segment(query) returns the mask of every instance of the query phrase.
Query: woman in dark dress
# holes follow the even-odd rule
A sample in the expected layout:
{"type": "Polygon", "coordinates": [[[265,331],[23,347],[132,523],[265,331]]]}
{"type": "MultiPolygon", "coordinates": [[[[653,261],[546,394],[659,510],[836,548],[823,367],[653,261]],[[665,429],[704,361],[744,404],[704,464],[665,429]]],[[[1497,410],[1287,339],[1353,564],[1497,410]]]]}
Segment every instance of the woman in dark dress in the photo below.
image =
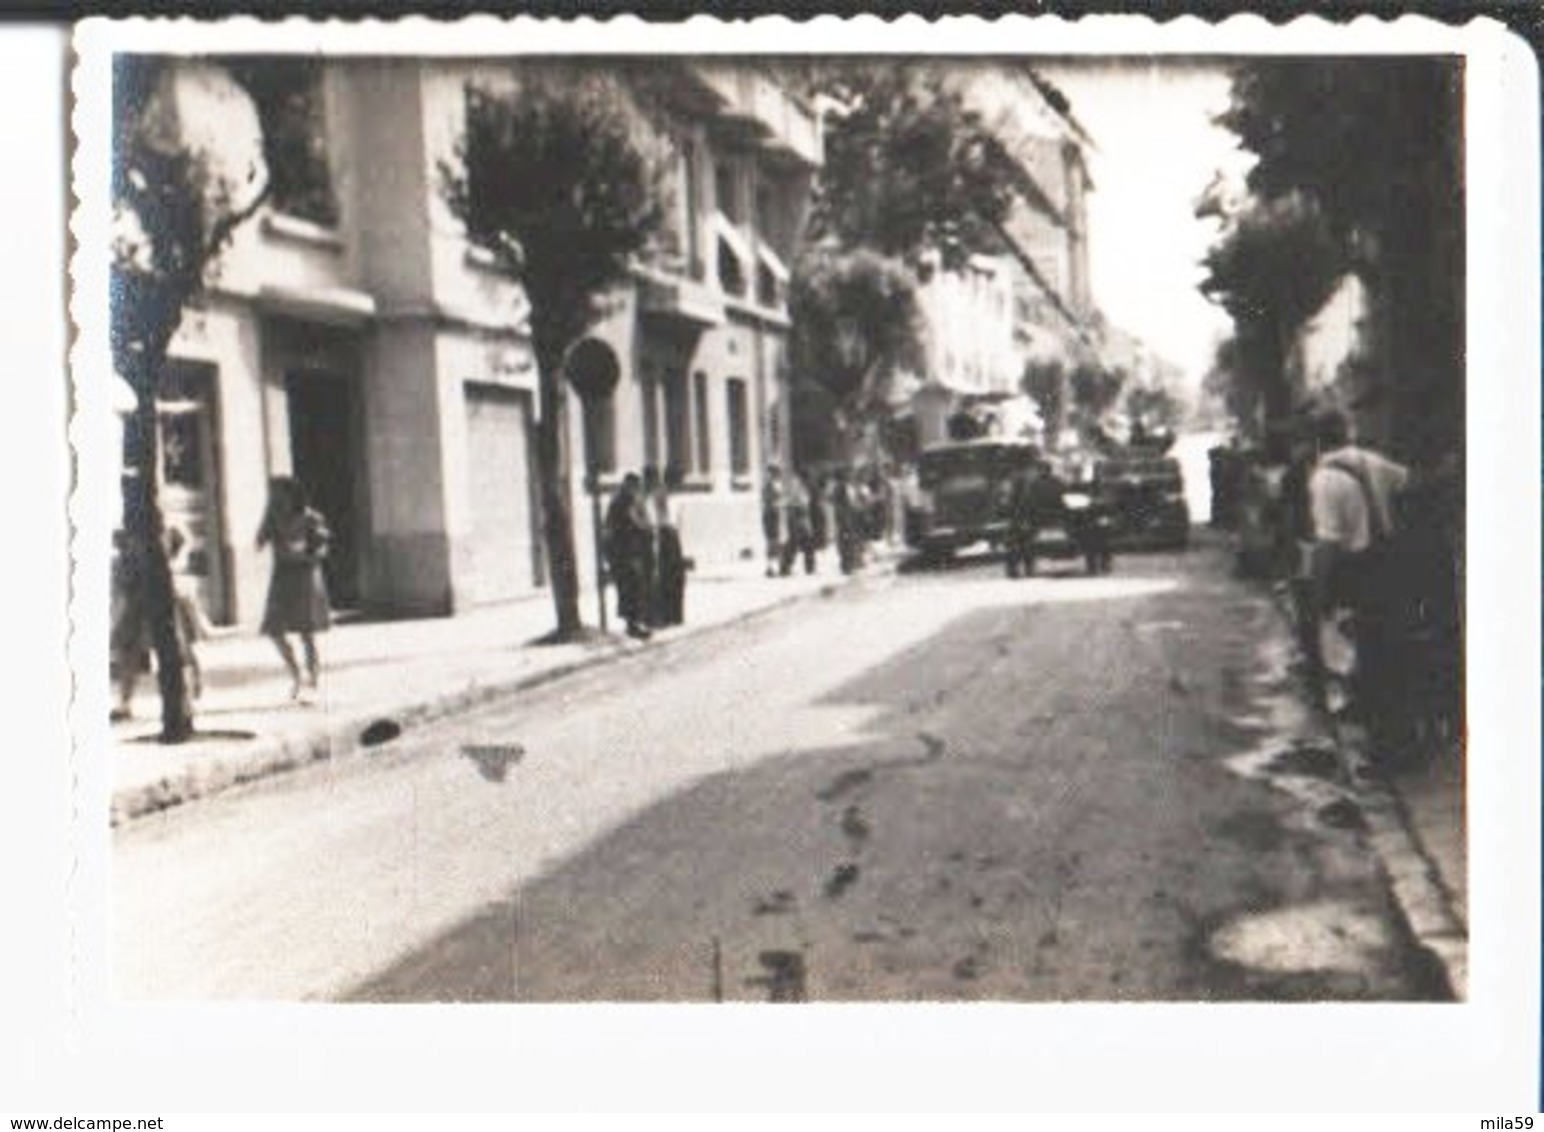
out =
{"type": "Polygon", "coordinates": [[[320,664],[314,635],[330,628],[331,615],[321,567],[330,537],[323,515],[311,508],[303,486],[291,476],[270,478],[268,505],[256,539],[259,548],[270,544],[273,549],[273,570],[260,631],[273,641],[292,679],[291,699],[300,699],[303,687],[317,688],[320,664]],[[286,636],[293,632],[301,638],[305,662],[304,685],[296,655],[286,636]]]}
{"type": "Polygon", "coordinates": [[[664,476],[653,486],[649,502],[656,543],[655,565],[656,571],[656,626],[678,626],[684,622],[684,598],[688,561],[683,549],[679,503],[672,495],[682,483],[679,471],[673,464],[666,468],[664,476]]]}

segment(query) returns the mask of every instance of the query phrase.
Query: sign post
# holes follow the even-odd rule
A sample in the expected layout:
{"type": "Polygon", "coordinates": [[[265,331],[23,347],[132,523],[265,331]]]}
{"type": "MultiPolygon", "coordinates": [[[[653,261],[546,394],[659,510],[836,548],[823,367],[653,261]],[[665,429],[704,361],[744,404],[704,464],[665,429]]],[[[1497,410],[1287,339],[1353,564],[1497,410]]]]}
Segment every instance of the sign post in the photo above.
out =
{"type": "Polygon", "coordinates": [[[600,500],[600,412],[613,394],[621,372],[615,354],[607,344],[597,338],[584,338],[570,349],[564,368],[567,378],[578,394],[582,402],[586,473],[585,486],[590,497],[599,625],[603,632],[607,630],[606,595],[607,576],[603,543],[603,530],[600,500]]]}

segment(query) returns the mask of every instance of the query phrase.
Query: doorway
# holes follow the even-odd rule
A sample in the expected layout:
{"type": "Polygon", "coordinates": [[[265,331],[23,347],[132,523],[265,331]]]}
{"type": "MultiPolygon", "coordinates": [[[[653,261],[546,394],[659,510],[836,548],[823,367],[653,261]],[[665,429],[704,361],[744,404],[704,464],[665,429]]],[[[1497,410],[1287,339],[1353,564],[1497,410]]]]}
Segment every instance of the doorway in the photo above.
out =
{"type": "Polygon", "coordinates": [[[360,458],[360,412],[355,380],[348,376],[325,370],[290,370],[286,375],[291,454],[294,475],[307,488],[312,506],[323,514],[333,537],[323,567],[329,597],[335,609],[356,609],[360,594],[360,539],[364,469],[360,458]]]}
{"type": "Polygon", "coordinates": [[[169,357],[160,377],[157,392],[159,455],[157,470],[159,500],[167,530],[177,530],[184,548],[173,557],[172,569],[190,583],[203,610],[213,623],[225,625],[231,621],[227,584],[229,549],[225,535],[222,510],[223,483],[218,435],[218,371],[213,365],[169,357]]]}

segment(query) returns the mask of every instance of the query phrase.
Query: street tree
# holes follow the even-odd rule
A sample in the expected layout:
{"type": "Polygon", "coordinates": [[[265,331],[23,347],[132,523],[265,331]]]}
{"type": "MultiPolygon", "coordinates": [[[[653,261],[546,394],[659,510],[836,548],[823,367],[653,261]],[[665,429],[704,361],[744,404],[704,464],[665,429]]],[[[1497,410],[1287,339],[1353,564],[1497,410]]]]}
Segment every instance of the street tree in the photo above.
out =
{"type": "Polygon", "coordinates": [[[656,161],[644,132],[616,78],[570,65],[523,65],[507,87],[467,86],[466,124],[453,158],[440,167],[444,198],[474,242],[492,252],[503,275],[522,287],[527,302],[540,394],[537,453],[544,531],[557,624],[552,641],[570,640],[582,634],[568,469],[564,364],[568,351],[593,325],[612,291],[628,279],[633,258],[645,250],[661,223],[656,161]]]}
{"type": "Polygon", "coordinates": [[[1464,256],[1463,203],[1463,73],[1460,61],[1429,58],[1389,58],[1370,63],[1362,59],[1319,60],[1310,65],[1284,60],[1254,60],[1235,69],[1230,106],[1220,119],[1258,159],[1248,174],[1248,187],[1259,200],[1273,201],[1302,195],[1313,202],[1331,239],[1368,286],[1373,309],[1373,363],[1389,379],[1419,392],[1415,397],[1392,397],[1393,408],[1404,413],[1403,432],[1412,455],[1461,447],[1463,439],[1464,256]]]}
{"type": "Polygon", "coordinates": [[[156,394],[169,349],[186,311],[215,273],[220,255],[237,229],[263,205],[269,184],[256,110],[243,90],[219,66],[123,54],[114,61],[112,178],[113,238],[110,273],[110,349],[115,370],[136,395],[124,486],[123,569],[154,652],[161,703],[161,741],[182,743],[194,733],[193,717],[184,675],[183,646],[176,629],[173,584],[157,487],[159,442],[156,394]]]}
{"type": "Polygon", "coordinates": [[[1173,389],[1163,384],[1155,384],[1127,389],[1124,400],[1124,411],[1133,426],[1149,434],[1157,432],[1173,432],[1181,425],[1186,406],[1173,389]]]}
{"type": "Polygon", "coordinates": [[[973,253],[995,249],[1016,188],[1013,168],[989,122],[969,107],[943,70],[924,64],[843,60],[822,65],[811,77],[810,85],[827,109],[823,167],[809,219],[812,240],[831,239],[846,248],[867,247],[920,269],[926,256],[939,255],[945,269],[959,268],[973,253]]]}
{"type": "Polygon", "coordinates": [[[1118,403],[1127,376],[1123,369],[1085,360],[1075,365],[1069,374],[1070,414],[1077,426],[1086,432],[1098,430],[1106,414],[1118,403]]]}
{"type": "Polygon", "coordinates": [[[914,278],[898,260],[861,248],[851,252],[819,247],[806,252],[795,265],[789,290],[790,354],[796,372],[813,377],[832,397],[846,425],[880,414],[891,398],[891,382],[901,374],[923,369],[925,336],[914,278]]]}
{"type": "Polygon", "coordinates": [[[1016,183],[1013,168],[989,122],[971,108],[944,71],[926,64],[839,60],[790,65],[789,76],[824,109],[824,162],[811,205],[806,235],[815,251],[796,262],[789,291],[794,361],[830,390],[854,425],[865,416],[882,419],[888,412],[880,380],[907,368],[922,372],[924,330],[914,292],[935,270],[959,270],[972,254],[999,250],[1016,183]]]}
{"type": "Polygon", "coordinates": [[[1243,400],[1261,406],[1267,418],[1274,419],[1289,410],[1292,392],[1287,366],[1294,337],[1303,322],[1322,305],[1346,267],[1346,257],[1315,201],[1302,193],[1291,193],[1276,197],[1251,196],[1237,214],[1229,218],[1220,237],[1205,256],[1202,292],[1226,311],[1234,325],[1231,377],[1255,387],[1243,400]]]}

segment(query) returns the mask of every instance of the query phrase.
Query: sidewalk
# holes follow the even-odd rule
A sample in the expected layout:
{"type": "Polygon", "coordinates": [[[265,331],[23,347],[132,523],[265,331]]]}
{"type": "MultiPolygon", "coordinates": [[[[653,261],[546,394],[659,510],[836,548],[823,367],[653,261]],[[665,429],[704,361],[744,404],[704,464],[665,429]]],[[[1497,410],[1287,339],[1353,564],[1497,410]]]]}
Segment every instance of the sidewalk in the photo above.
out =
{"type": "MultiPolygon", "coordinates": [[[[1318,728],[1335,743],[1347,773],[1362,802],[1370,840],[1382,863],[1412,936],[1440,966],[1455,996],[1462,1002],[1467,996],[1468,887],[1464,755],[1460,746],[1438,752],[1414,766],[1391,773],[1374,768],[1363,733],[1356,726],[1335,726],[1322,712],[1310,707],[1318,728]]],[[[1291,625],[1291,615],[1278,592],[1272,595],[1286,627],[1291,625]]],[[[1298,693],[1305,706],[1311,705],[1311,696],[1303,689],[1298,693]]]]}
{"type": "MultiPolygon", "coordinates": [[[[535,645],[555,624],[550,594],[546,590],[516,601],[445,618],[339,624],[320,638],[324,669],[320,688],[303,704],[289,700],[290,681],[269,640],[244,632],[202,642],[199,653],[205,688],[195,707],[196,739],[176,746],[159,744],[159,702],[153,675],[145,676],[137,687],[132,720],[112,725],[115,758],[112,820],[114,824],[318,761],[348,755],[371,741],[630,653],[759,615],[799,599],[832,592],[859,577],[893,569],[895,551],[877,546],[869,567],[848,578],[837,572],[834,552],[824,555],[816,574],[767,578],[760,560],[714,567],[692,574],[686,592],[687,625],[657,632],[649,643],[623,637],[608,604],[614,638],[581,644],[535,645]]],[[[594,594],[582,597],[581,612],[589,624],[595,622],[594,594]]]]}

